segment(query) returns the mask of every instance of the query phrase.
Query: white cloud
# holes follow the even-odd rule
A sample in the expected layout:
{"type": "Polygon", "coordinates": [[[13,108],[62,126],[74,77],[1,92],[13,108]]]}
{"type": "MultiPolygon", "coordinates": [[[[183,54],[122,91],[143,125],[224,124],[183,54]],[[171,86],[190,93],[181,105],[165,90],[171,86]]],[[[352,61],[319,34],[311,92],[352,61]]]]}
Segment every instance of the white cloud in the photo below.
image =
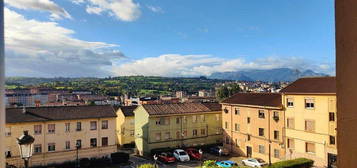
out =
{"type": "Polygon", "coordinates": [[[72,18],[70,14],[63,8],[58,5],[52,1],[50,0],[5,0],[5,3],[10,6],[20,9],[29,10],[34,10],[50,12],[51,13],[50,17],[52,18],[50,19],[56,20],[60,19],[65,18],[71,19],[72,18]]]}
{"type": "Polygon", "coordinates": [[[86,4],[86,12],[90,14],[96,14],[98,15],[104,12],[106,12],[109,16],[113,16],[118,19],[124,21],[129,21],[127,22],[133,21],[140,17],[141,12],[140,9],[140,5],[132,0],[72,0],[73,3],[78,4],[86,4]]]}
{"type": "Polygon", "coordinates": [[[101,42],[93,42],[85,41],[71,37],[75,33],[74,31],[60,26],[55,22],[42,22],[35,20],[29,20],[20,14],[5,7],[5,36],[7,75],[15,76],[104,76],[112,74],[106,68],[112,66],[113,62],[125,56],[119,51],[115,49],[118,45],[101,42]]]}
{"type": "Polygon", "coordinates": [[[164,12],[162,8],[157,6],[155,6],[147,5],[146,7],[151,11],[155,13],[163,13],[164,12]]]}
{"type": "Polygon", "coordinates": [[[309,63],[301,58],[293,57],[272,57],[268,57],[263,59],[259,59],[254,61],[246,61],[242,58],[230,59],[224,59],[207,55],[190,55],[170,54],[166,54],[155,57],[151,57],[122,64],[118,66],[113,67],[113,72],[117,75],[122,76],[135,75],[158,76],[192,76],[209,75],[215,72],[227,72],[240,70],[255,69],[289,68],[304,70],[307,69],[311,69],[315,71],[320,72],[322,69],[317,65],[309,63]]]}

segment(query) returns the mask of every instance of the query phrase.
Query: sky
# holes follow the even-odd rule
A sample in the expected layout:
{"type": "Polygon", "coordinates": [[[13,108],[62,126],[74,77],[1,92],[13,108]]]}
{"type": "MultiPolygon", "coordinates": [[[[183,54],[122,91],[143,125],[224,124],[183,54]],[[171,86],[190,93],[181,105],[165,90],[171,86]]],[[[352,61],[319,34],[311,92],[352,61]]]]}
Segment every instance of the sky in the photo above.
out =
{"type": "Polygon", "coordinates": [[[178,77],[185,76],[208,76],[215,72],[225,72],[254,69],[293,68],[304,70],[310,69],[318,72],[335,75],[334,0],[5,0],[5,54],[6,76],[43,77],[99,77],[136,75],[178,77]]]}

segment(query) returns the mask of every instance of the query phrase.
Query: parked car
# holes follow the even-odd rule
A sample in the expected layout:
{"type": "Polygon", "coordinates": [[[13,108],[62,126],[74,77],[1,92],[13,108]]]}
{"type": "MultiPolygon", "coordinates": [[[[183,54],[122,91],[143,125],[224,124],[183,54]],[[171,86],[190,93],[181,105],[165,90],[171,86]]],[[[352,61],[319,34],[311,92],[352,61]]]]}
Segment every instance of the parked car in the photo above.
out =
{"type": "Polygon", "coordinates": [[[186,151],[188,155],[189,155],[191,159],[195,159],[198,160],[202,158],[202,156],[197,149],[193,148],[187,148],[186,151]]]}
{"type": "Polygon", "coordinates": [[[171,152],[163,152],[158,155],[158,160],[165,163],[172,163],[176,161],[175,157],[174,156],[171,152]]]}
{"type": "Polygon", "coordinates": [[[222,146],[213,146],[215,147],[211,147],[209,151],[210,151],[210,153],[220,156],[227,156],[229,155],[229,151],[222,146]]]}
{"type": "Polygon", "coordinates": [[[243,165],[244,165],[252,167],[262,167],[267,165],[267,163],[263,160],[259,158],[247,158],[249,159],[242,160],[243,165]]]}
{"type": "Polygon", "coordinates": [[[186,161],[190,161],[190,158],[188,154],[184,150],[180,149],[175,149],[177,150],[174,150],[173,154],[175,158],[179,161],[183,162],[186,161]]]}
{"type": "Polygon", "coordinates": [[[228,168],[236,166],[238,166],[238,164],[233,161],[232,161],[226,160],[228,161],[217,161],[216,164],[218,167],[228,168]]]}

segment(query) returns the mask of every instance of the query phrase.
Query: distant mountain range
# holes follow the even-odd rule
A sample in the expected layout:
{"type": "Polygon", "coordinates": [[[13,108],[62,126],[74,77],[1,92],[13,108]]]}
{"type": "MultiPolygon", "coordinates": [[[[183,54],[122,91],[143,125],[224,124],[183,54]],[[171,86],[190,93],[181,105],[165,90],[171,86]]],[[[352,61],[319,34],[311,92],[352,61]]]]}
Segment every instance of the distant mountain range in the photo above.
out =
{"type": "Polygon", "coordinates": [[[317,73],[311,70],[299,71],[301,70],[286,68],[276,68],[278,69],[260,70],[246,70],[231,72],[216,72],[211,74],[208,78],[213,79],[231,80],[252,81],[265,81],[269,82],[288,81],[294,81],[299,78],[303,77],[316,76],[328,76],[327,74],[321,73],[317,73]]]}

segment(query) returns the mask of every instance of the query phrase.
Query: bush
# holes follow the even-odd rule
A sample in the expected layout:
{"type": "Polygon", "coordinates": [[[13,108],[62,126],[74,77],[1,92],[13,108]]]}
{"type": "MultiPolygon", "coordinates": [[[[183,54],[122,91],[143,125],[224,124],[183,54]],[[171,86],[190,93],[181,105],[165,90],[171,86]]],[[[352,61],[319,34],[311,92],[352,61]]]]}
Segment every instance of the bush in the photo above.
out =
{"type": "Polygon", "coordinates": [[[129,155],[128,153],[120,152],[115,152],[117,153],[112,153],[111,155],[112,163],[117,164],[123,163],[127,163],[129,159],[129,155]]]}
{"type": "Polygon", "coordinates": [[[314,161],[310,159],[304,158],[298,158],[296,159],[283,161],[277,162],[268,167],[270,168],[309,168],[313,166],[314,161]]]}
{"type": "Polygon", "coordinates": [[[151,164],[143,164],[138,167],[139,168],[155,168],[155,165],[151,164]]]}

